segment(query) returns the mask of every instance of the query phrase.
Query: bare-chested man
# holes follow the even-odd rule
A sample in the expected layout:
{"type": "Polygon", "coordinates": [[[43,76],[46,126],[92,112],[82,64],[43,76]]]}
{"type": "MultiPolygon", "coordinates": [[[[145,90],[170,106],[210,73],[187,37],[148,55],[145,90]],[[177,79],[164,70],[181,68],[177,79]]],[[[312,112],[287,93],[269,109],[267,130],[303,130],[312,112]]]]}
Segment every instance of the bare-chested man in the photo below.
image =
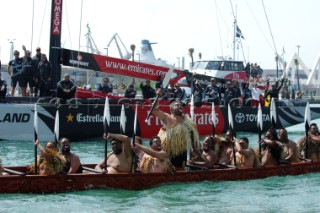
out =
{"type": "Polygon", "coordinates": [[[249,148],[249,141],[247,137],[241,137],[238,142],[237,141],[235,145],[236,155],[236,165],[237,165],[239,169],[252,168],[256,166],[257,165],[255,152],[254,151],[253,149],[249,148]]]}
{"type": "Polygon", "coordinates": [[[211,136],[207,136],[204,140],[202,144],[202,151],[203,149],[201,156],[203,161],[199,161],[189,160],[187,164],[194,165],[211,168],[217,163],[217,157],[214,148],[214,138],[211,136]]]}
{"type": "Polygon", "coordinates": [[[79,156],[75,154],[70,151],[71,147],[71,143],[70,143],[69,139],[65,138],[61,138],[60,140],[61,154],[65,157],[66,161],[65,167],[64,167],[63,171],[68,174],[78,173],[82,173],[82,169],[83,170],[81,165],[79,156]]]}
{"type": "Polygon", "coordinates": [[[310,123],[310,128],[309,130],[308,137],[304,136],[303,138],[299,139],[298,144],[298,152],[300,152],[301,157],[305,157],[312,160],[313,161],[319,161],[320,159],[320,135],[319,130],[317,124],[313,123],[311,125],[310,123]],[[308,144],[307,148],[308,146],[307,155],[309,156],[302,156],[302,152],[305,152],[306,145],[306,141],[308,144]]]}
{"type": "Polygon", "coordinates": [[[125,135],[109,133],[108,136],[104,135],[104,139],[110,139],[111,137],[111,142],[112,152],[107,155],[101,162],[96,165],[95,169],[100,170],[104,170],[108,173],[111,174],[119,173],[123,172],[127,172],[127,173],[131,172],[132,166],[132,151],[129,138],[125,135]],[[107,170],[105,170],[105,163],[105,159],[107,159],[107,170]]]}
{"type": "Polygon", "coordinates": [[[288,139],[288,134],[286,129],[284,128],[280,128],[279,133],[279,141],[282,145],[282,150],[283,148],[281,159],[291,163],[297,162],[298,160],[298,151],[296,143],[291,140],[288,139]]]}
{"type": "Polygon", "coordinates": [[[231,165],[231,164],[233,157],[233,142],[231,129],[226,132],[225,140],[223,141],[221,141],[221,146],[220,144],[218,159],[218,163],[221,164],[231,165]]]}
{"type": "Polygon", "coordinates": [[[152,113],[157,116],[164,124],[164,127],[159,130],[158,136],[160,137],[162,145],[162,149],[168,154],[171,161],[174,166],[179,168],[183,167],[183,164],[186,163],[187,157],[187,150],[192,148],[194,152],[200,148],[199,140],[199,134],[196,126],[193,120],[183,114],[183,109],[180,101],[176,101],[170,104],[170,114],[160,111],[157,105],[152,113]]]}
{"type": "Polygon", "coordinates": [[[265,137],[263,140],[262,149],[263,149],[262,154],[261,164],[264,166],[275,166],[280,164],[282,150],[280,142],[278,141],[278,137],[275,129],[273,127],[266,132],[265,137]]]}
{"type": "Polygon", "coordinates": [[[171,164],[168,155],[165,151],[162,150],[161,146],[161,142],[160,137],[156,136],[152,138],[151,139],[149,143],[151,148],[151,149],[144,146],[136,142],[135,145],[136,145],[136,149],[143,151],[145,153],[143,156],[141,161],[139,165],[139,168],[142,173],[149,173],[166,172],[170,172],[171,166],[171,164]]]}

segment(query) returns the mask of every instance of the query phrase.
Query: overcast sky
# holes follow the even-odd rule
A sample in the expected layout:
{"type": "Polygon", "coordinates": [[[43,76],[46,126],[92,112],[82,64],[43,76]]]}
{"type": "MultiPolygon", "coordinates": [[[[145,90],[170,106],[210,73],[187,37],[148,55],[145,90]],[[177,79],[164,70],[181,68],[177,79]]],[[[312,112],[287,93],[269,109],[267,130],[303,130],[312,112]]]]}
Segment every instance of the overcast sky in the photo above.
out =
{"type": "MultiPolygon", "coordinates": [[[[105,48],[109,42],[113,34],[118,33],[129,52],[130,45],[135,44],[139,49],[142,38],[159,43],[152,46],[156,57],[177,64],[179,60],[178,57],[185,57],[186,65],[191,61],[187,51],[191,47],[195,49],[194,59],[199,60],[198,55],[200,51],[204,60],[215,59],[219,56],[232,56],[233,24],[232,5],[237,17],[238,24],[244,36],[242,43],[243,51],[241,50],[236,54],[237,58],[260,64],[264,68],[275,69],[275,45],[278,53],[282,55],[285,49],[284,59],[288,60],[293,53],[298,51],[297,45],[300,45],[299,54],[307,66],[311,69],[320,51],[320,36],[319,17],[320,0],[241,0],[235,1],[219,0],[84,0],[63,0],[62,45],[66,48],[85,50],[86,44],[85,34],[87,30],[86,25],[89,24],[92,32],[92,36],[101,52],[106,52],[105,48]],[[270,25],[271,33],[268,25],[267,17],[270,25]],[[265,4],[265,12],[262,5],[265,4]]],[[[0,17],[2,30],[0,36],[0,58],[3,64],[8,64],[10,53],[10,40],[14,39],[15,49],[22,50],[20,45],[25,44],[34,54],[36,46],[40,46],[44,53],[48,53],[49,45],[49,35],[51,0],[12,0],[8,1],[1,1],[1,9],[0,17]],[[33,2],[34,4],[34,23],[32,20],[33,2]]],[[[109,56],[119,56],[112,46],[109,50],[109,56]]]]}

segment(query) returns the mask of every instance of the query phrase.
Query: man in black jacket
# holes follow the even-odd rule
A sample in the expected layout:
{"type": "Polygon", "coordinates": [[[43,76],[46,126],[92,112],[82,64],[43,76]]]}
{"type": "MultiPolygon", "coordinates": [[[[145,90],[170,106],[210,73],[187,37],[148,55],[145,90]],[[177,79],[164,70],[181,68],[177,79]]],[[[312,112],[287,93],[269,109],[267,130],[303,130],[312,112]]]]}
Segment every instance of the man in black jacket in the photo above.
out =
{"type": "Polygon", "coordinates": [[[64,101],[73,97],[76,91],[76,85],[70,80],[70,76],[67,72],[64,76],[64,80],[59,81],[57,84],[57,97],[62,99],[64,101]]]}
{"type": "Polygon", "coordinates": [[[147,78],[146,83],[145,85],[143,82],[141,82],[140,87],[142,91],[143,98],[146,99],[152,98],[155,97],[155,89],[151,87],[150,82],[149,78],[148,80],[147,78]]]}

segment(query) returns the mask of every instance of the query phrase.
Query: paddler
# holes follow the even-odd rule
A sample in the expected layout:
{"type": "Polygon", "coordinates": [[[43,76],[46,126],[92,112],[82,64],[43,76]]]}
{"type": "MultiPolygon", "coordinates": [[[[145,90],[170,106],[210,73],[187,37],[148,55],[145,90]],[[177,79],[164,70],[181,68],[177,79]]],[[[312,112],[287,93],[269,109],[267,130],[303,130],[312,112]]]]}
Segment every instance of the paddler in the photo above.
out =
{"type": "MultiPolygon", "coordinates": [[[[37,163],[38,167],[39,175],[58,175],[63,173],[63,170],[66,164],[66,160],[64,156],[60,153],[57,147],[54,142],[50,141],[49,140],[43,148],[38,139],[34,143],[40,151],[41,153],[37,163]]],[[[29,170],[31,174],[33,174],[35,169],[34,167],[35,165],[34,163],[30,166],[29,170]]]]}
{"type": "MultiPolygon", "coordinates": [[[[189,148],[193,150],[194,152],[199,150],[200,145],[199,142],[199,134],[196,126],[193,120],[183,114],[183,109],[180,101],[175,101],[170,104],[170,114],[166,113],[158,109],[158,102],[152,113],[159,118],[164,124],[164,125],[160,130],[158,134],[161,140],[161,145],[163,149],[169,156],[173,165],[178,168],[182,168],[185,164],[187,159],[187,149],[189,148]]],[[[160,88],[157,92],[160,96],[162,92],[160,88]]]]}
{"type": "Polygon", "coordinates": [[[313,123],[310,125],[308,136],[309,137],[304,136],[303,138],[299,139],[298,144],[298,150],[301,156],[299,157],[303,157],[301,152],[305,152],[306,145],[306,141],[308,144],[307,149],[308,156],[305,157],[313,161],[319,161],[320,157],[320,135],[317,124],[313,123]]]}

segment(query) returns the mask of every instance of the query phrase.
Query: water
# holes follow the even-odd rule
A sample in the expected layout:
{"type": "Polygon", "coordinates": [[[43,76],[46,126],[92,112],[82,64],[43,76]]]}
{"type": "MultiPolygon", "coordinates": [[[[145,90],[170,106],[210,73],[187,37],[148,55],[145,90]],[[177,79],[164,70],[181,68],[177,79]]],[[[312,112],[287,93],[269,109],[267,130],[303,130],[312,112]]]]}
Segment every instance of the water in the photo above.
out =
{"type": "MultiPolygon", "coordinates": [[[[58,194],[0,194],[0,212],[45,212],[104,212],[108,211],[115,212],[199,212],[203,211],[214,212],[319,212],[320,206],[318,197],[320,192],[320,173],[315,173],[297,176],[279,177],[272,177],[265,179],[245,181],[222,182],[208,182],[173,184],[165,185],[145,190],[138,191],[118,190],[96,190],[64,193],[58,194]]],[[[33,142],[9,141],[0,141],[0,156],[5,166],[16,165],[26,165],[32,163],[33,159],[33,142]]],[[[79,154],[82,163],[96,163],[100,161],[103,156],[104,145],[103,140],[96,139],[72,144],[72,151],[79,154]]],[[[288,128],[289,135],[291,139],[296,140],[304,134],[304,126],[302,124],[288,128]]],[[[249,138],[251,147],[257,147],[257,134],[239,132],[237,137],[246,136],[249,138]]]]}

